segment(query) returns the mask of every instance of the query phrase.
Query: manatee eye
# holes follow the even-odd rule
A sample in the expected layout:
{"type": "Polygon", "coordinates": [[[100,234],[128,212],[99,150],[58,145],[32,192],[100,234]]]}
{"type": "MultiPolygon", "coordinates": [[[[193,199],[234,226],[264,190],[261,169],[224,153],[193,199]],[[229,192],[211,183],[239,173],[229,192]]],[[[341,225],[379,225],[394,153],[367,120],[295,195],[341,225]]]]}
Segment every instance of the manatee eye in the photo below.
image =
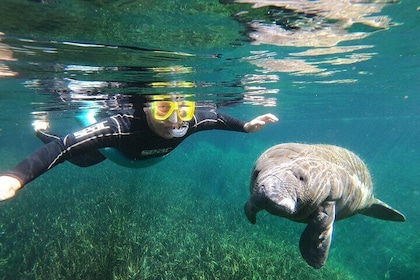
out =
{"type": "Polygon", "coordinates": [[[305,182],[306,181],[306,177],[299,172],[294,172],[293,174],[296,178],[302,182],[305,182]]]}
{"type": "Polygon", "coordinates": [[[304,170],[298,169],[296,170],[292,170],[293,177],[294,175],[295,177],[295,178],[303,183],[307,181],[307,179],[306,172],[304,170]]]}

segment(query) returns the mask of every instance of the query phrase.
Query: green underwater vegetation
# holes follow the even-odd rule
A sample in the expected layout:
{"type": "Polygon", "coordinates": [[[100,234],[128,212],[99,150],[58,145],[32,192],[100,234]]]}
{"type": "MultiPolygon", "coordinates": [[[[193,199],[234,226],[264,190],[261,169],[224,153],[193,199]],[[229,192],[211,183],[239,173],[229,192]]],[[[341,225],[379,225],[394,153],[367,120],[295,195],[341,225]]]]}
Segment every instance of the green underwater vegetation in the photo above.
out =
{"type": "MultiPolygon", "coordinates": [[[[15,198],[2,204],[0,214],[0,271],[1,279],[408,279],[413,270],[404,266],[415,261],[409,253],[401,259],[396,252],[386,252],[389,245],[386,241],[395,238],[395,232],[387,232],[382,227],[383,223],[377,223],[373,219],[361,229],[361,219],[350,219],[350,223],[338,223],[329,260],[323,269],[316,270],[308,266],[299,254],[298,241],[303,225],[260,213],[257,225],[249,224],[243,212],[243,205],[248,195],[248,177],[255,157],[260,151],[252,141],[241,146],[247,152],[237,149],[227,150],[204,141],[197,144],[189,142],[189,152],[179,148],[163,161],[147,169],[126,169],[109,162],[90,168],[81,169],[65,163],[39,178],[28,186],[15,198]],[[346,251],[356,254],[371,254],[389,258],[388,270],[378,273],[382,259],[373,260],[363,268],[361,276],[353,270],[361,266],[361,258],[355,255],[350,263],[346,251]],[[357,236],[366,234],[366,230],[381,233],[383,240],[366,239],[363,243],[357,236]],[[346,234],[345,228],[352,229],[352,234],[346,234]],[[380,252],[370,252],[374,248],[380,248],[380,252]]],[[[409,246],[410,240],[393,240],[392,242],[409,246]]],[[[405,248],[412,253],[415,248],[405,248]]]]}
{"type": "Polygon", "coordinates": [[[235,44],[240,37],[239,33],[242,28],[233,20],[229,16],[250,5],[223,5],[216,1],[164,1],[160,2],[152,1],[85,1],[81,0],[68,2],[59,0],[51,1],[41,4],[34,1],[25,1],[5,0],[4,9],[0,9],[0,30],[12,30],[16,35],[20,34],[24,38],[30,39],[35,38],[40,41],[48,41],[52,37],[56,41],[65,41],[140,47],[161,50],[170,49],[196,49],[205,50],[224,47],[230,44],[235,44]],[[15,11],[20,13],[19,17],[14,16],[15,11]],[[195,28],[200,24],[200,29],[195,28]],[[206,22],[205,26],[201,22],[206,22]]]}

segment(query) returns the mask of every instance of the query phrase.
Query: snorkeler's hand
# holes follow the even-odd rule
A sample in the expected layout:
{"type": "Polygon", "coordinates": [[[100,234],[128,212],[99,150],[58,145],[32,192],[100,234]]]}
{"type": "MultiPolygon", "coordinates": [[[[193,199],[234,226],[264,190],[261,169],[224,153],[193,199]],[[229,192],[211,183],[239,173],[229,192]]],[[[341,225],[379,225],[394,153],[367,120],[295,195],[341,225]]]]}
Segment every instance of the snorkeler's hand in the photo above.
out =
{"type": "Polygon", "coordinates": [[[278,121],[278,119],[275,115],[271,114],[266,114],[257,117],[252,120],[244,125],[244,129],[245,131],[250,133],[255,132],[259,130],[264,127],[267,123],[273,123],[278,121]]]}
{"type": "Polygon", "coordinates": [[[11,198],[15,195],[17,190],[21,188],[22,186],[21,182],[15,178],[10,176],[4,175],[5,176],[0,176],[0,201],[2,201],[11,198]]]}

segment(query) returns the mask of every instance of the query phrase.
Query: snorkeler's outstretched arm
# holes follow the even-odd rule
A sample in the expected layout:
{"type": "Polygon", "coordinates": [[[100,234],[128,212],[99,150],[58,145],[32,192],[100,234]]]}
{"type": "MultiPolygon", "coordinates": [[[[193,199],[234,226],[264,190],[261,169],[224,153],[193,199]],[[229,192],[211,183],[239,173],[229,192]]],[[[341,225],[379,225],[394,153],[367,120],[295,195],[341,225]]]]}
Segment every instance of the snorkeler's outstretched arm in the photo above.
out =
{"type": "Polygon", "coordinates": [[[27,157],[13,169],[7,172],[2,176],[0,178],[0,200],[4,200],[13,197],[18,189],[22,188],[26,184],[39,176],[57,164],[66,159],[60,155],[65,154],[64,142],[59,138],[58,140],[46,144],[27,157]]]}
{"type": "Polygon", "coordinates": [[[6,175],[2,176],[0,176],[0,201],[2,201],[10,198],[14,196],[17,190],[18,190],[22,187],[22,183],[17,179],[13,177],[6,175]]]}
{"type": "Polygon", "coordinates": [[[245,132],[251,133],[259,130],[264,127],[267,123],[273,123],[278,121],[278,118],[274,115],[269,113],[269,114],[262,115],[255,118],[249,122],[245,123],[244,128],[245,132]]]}
{"type": "Polygon", "coordinates": [[[199,110],[196,114],[195,124],[192,126],[198,130],[206,130],[213,129],[235,131],[251,133],[259,130],[264,127],[268,123],[278,122],[278,118],[272,114],[267,114],[259,116],[248,122],[245,122],[228,115],[214,112],[215,111],[208,111],[204,112],[199,110]]]}
{"type": "Polygon", "coordinates": [[[124,119],[120,116],[121,120],[116,117],[112,117],[104,120],[77,132],[61,137],[52,137],[50,142],[42,139],[44,142],[48,142],[26,158],[14,168],[0,176],[0,201],[13,197],[17,190],[55,166],[67,160],[70,160],[104,147],[119,147],[120,140],[121,136],[126,134],[124,119]]]}

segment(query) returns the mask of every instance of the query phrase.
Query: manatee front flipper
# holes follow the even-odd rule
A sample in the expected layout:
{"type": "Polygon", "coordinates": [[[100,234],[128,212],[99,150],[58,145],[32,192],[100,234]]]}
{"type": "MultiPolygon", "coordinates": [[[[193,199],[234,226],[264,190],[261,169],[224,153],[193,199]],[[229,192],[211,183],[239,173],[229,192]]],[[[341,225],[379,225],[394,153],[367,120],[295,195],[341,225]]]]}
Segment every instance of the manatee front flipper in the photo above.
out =
{"type": "Polygon", "coordinates": [[[250,223],[255,224],[256,222],[256,215],[258,211],[258,210],[255,206],[251,200],[248,200],[244,207],[244,211],[250,223]]]}
{"type": "Polygon", "coordinates": [[[262,205],[264,204],[265,199],[264,195],[258,194],[256,193],[251,196],[247,202],[244,207],[244,211],[250,223],[255,224],[256,222],[256,216],[258,212],[262,209],[263,209],[262,205]]]}
{"type": "Polygon", "coordinates": [[[325,201],[312,215],[311,219],[301,236],[299,244],[301,254],[308,264],[317,269],[321,268],[325,263],[327,259],[333,230],[333,224],[335,217],[335,202],[329,201],[325,201]]]}

